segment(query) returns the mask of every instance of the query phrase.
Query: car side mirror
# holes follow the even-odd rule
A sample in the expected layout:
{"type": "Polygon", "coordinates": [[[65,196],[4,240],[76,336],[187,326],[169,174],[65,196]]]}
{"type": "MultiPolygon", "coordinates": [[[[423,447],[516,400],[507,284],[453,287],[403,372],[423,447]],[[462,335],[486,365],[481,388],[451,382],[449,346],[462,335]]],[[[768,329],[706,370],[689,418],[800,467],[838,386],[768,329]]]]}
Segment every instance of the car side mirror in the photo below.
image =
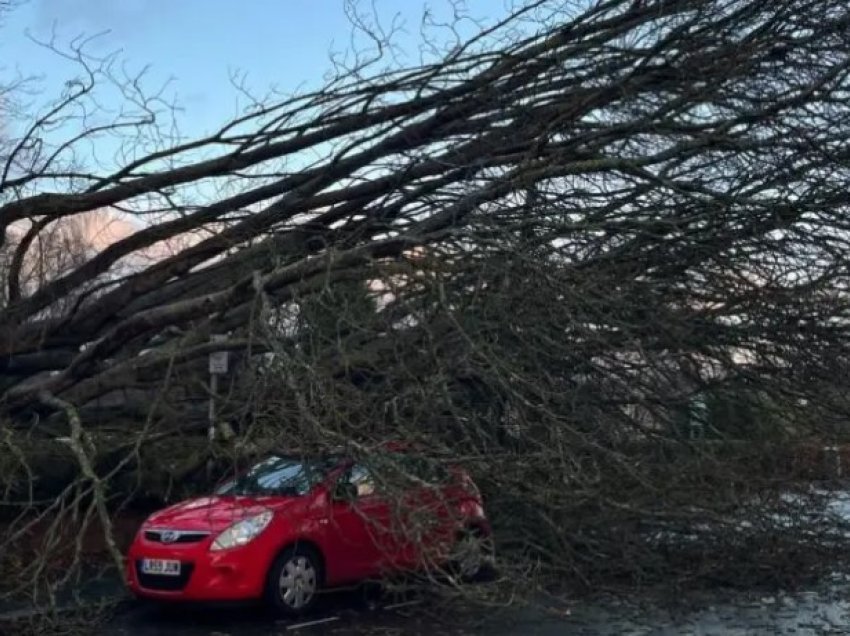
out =
{"type": "Polygon", "coordinates": [[[333,500],[350,503],[357,499],[357,486],[347,481],[341,481],[336,484],[333,493],[333,500]]]}

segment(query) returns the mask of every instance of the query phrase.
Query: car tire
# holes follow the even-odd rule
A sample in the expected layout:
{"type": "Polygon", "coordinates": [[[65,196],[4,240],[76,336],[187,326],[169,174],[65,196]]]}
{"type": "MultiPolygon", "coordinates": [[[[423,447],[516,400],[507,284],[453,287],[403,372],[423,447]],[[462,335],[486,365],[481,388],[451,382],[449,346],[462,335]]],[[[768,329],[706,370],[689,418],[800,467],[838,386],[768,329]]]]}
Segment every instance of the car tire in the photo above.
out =
{"type": "Polygon", "coordinates": [[[495,576],[495,551],[492,536],[483,532],[479,528],[472,527],[465,530],[459,534],[454,547],[451,562],[453,575],[461,582],[468,583],[489,580],[495,576]]]}
{"type": "Polygon", "coordinates": [[[321,558],[316,551],[308,546],[297,544],[286,548],[277,556],[270,569],[267,579],[265,593],[266,601],[275,612],[284,616],[297,616],[305,613],[314,607],[324,581],[324,571],[321,558]]]}

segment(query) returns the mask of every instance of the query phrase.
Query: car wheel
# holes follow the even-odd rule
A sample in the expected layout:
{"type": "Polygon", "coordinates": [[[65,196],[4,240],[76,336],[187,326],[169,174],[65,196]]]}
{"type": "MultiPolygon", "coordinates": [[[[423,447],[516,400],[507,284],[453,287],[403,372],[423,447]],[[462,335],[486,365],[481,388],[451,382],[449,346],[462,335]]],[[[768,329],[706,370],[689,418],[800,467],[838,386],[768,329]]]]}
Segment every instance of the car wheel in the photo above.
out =
{"type": "Polygon", "coordinates": [[[455,544],[452,557],[453,571],[462,582],[471,582],[480,581],[490,577],[494,574],[494,545],[491,537],[474,528],[462,532],[455,544]]]}
{"type": "Polygon", "coordinates": [[[296,545],[285,549],[278,555],[269,572],[266,590],[267,599],[273,608],[284,615],[296,615],[304,613],[314,606],[323,580],[323,571],[320,559],[315,551],[305,546],[296,545]]]}

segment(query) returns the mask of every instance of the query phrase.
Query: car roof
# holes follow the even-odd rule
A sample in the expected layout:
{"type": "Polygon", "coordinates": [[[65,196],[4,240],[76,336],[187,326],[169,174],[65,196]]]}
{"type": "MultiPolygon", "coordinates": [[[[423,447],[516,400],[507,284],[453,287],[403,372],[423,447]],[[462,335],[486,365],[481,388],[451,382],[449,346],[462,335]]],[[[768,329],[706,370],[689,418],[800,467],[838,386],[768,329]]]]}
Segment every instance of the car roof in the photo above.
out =
{"type": "MultiPolygon", "coordinates": [[[[312,449],[302,449],[278,446],[271,449],[265,455],[275,455],[283,457],[311,458],[320,457],[338,457],[342,458],[349,457],[356,454],[353,449],[342,446],[338,446],[322,450],[312,449]]],[[[411,441],[395,440],[387,440],[371,446],[366,446],[366,450],[376,451],[395,452],[401,453],[411,451],[420,451],[424,450],[421,445],[411,441]]]]}

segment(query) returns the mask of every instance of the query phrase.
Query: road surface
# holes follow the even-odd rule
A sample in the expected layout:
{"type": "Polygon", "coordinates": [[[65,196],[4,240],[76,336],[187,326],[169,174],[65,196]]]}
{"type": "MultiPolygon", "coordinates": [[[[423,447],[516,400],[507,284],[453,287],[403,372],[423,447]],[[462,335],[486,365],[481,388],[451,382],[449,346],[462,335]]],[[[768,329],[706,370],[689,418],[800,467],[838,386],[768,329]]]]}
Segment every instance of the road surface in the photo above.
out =
{"type": "MultiPolygon", "coordinates": [[[[557,607],[503,608],[462,607],[457,603],[442,605],[435,598],[413,597],[401,599],[347,592],[329,595],[312,614],[297,621],[279,620],[255,606],[225,608],[183,605],[164,608],[133,601],[122,602],[109,622],[92,628],[91,633],[121,636],[265,636],[273,635],[310,636],[322,635],[349,636],[372,634],[379,636],[471,635],[502,636],[560,636],[564,634],[594,636],[746,636],[770,635],[818,636],[850,633],[850,584],[837,583],[814,590],[793,593],[712,593],[692,594],[678,598],[675,607],[666,597],[645,595],[626,598],[598,598],[561,602],[557,607]]],[[[20,633],[7,623],[4,628],[0,613],[0,633],[20,633]]]]}

